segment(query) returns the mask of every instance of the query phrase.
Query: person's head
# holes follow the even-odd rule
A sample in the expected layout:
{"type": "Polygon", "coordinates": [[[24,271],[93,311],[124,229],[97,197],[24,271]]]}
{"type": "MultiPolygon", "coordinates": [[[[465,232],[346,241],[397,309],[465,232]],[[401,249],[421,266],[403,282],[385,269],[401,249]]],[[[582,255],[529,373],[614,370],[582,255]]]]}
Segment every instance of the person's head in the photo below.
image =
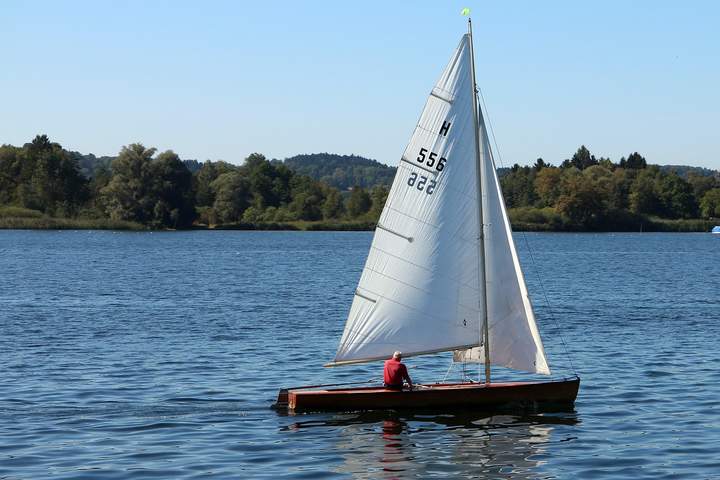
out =
{"type": "Polygon", "coordinates": [[[399,351],[395,351],[393,354],[393,359],[400,361],[402,358],[402,353],[399,351]]]}

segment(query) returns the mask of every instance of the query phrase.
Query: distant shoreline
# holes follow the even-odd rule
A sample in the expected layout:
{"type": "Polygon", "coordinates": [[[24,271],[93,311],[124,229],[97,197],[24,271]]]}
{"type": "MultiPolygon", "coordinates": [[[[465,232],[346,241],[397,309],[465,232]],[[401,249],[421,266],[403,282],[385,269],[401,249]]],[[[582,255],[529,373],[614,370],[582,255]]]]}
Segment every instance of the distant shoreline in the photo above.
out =
{"type": "MultiPolygon", "coordinates": [[[[99,158],[66,150],[43,134],[20,147],[0,144],[0,229],[111,229],[135,231],[213,229],[222,230],[373,231],[382,213],[397,171],[367,158],[329,154],[302,155],[281,161],[269,160],[260,153],[250,154],[240,166],[221,161],[183,161],[171,150],[160,153],[137,142],[123,147],[117,157],[99,158]]],[[[642,231],[705,232],[720,222],[720,172],[692,167],[663,167],[650,164],[636,151],[614,164],[609,158],[597,158],[584,145],[557,167],[539,158],[532,167],[515,165],[497,173],[512,227],[517,231],[580,232],[638,232],[642,231]]]]}
{"type": "MultiPolygon", "coordinates": [[[[224,231],[231,230],[254,231],[375,231],[374,222],[350,221],[306,221],[220,224],[210,226],[197,224],[185,229],[156,229],[133,222],[105,219],[70,218],[42,216],[40,217],[0,217],[0,230],[106,230],[129,231],[224,231]]],[[[709,220],[697,219],[671,220],[655,218],[640,223],[634,228],[627,224],[613,228],[588,230],[563,228],[556,228],[546,223],[513,222],[512,227],[515,232],[581,233],[640,232],[709,232],[716,223],[709,220]]]]}

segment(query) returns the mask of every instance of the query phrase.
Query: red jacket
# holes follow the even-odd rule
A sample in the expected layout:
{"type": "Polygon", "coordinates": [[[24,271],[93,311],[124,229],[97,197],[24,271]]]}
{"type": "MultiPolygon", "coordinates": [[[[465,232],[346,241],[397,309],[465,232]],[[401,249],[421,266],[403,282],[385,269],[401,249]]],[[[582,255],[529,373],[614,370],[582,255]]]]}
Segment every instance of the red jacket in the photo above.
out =
{"type": "Polygon", "coordinates": [[[393,358],[386,361],[384,365],[384,383],[388,385],[393,385],[397,386],[402,385],[404,378],[410,385],[411,381],[406,366],[396,359],[393,358]]]}

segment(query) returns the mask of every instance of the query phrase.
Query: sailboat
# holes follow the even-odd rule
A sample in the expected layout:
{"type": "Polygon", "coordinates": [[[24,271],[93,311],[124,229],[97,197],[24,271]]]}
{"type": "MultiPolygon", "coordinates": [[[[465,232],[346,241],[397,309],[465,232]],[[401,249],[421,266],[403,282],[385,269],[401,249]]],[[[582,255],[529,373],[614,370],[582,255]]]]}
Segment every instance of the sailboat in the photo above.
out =
{"type": "Polygon", "coordinates": [[[430,93],[413,134],[399,162],[397,172],[376,228],[370,251],[356,291],[335,359],[326,365],[331,367],[389,359],[395,351],[402,351],[404,357],[452,351],[454,361],[484,363],[485,381],[423,385],[413,390],[395,391],[381,387],[338,388],[302,387],[280,390],[276,406],[294,411],[463,408],[478,409],[501,406],[573,405],[580,383],[579,377],[539,382],[491,382],[492,365],[546,375],[551,374],[514,244],[476,86],[471,23],[430,93]]]}

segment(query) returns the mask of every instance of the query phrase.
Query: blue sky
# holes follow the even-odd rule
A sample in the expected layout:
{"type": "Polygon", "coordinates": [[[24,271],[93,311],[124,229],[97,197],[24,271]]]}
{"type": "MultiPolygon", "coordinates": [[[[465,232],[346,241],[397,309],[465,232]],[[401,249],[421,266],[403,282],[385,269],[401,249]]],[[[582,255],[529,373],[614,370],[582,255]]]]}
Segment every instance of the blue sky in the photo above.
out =
{"type": "Polygon", "coordinates": [[[694,165],[720,169],[720,134],[715,120],[720,110],[720,2],[704,1],[525,1],[491,2],[466,1],[260,2],[220,1],[1,1],[0,8],[0,143],[22,144],[42,132],[67,148],[102,155],[115,155],[123,145],[138,141],[162,150],[172,148],[184,158],[225,160],[237,163],[256,150],[274,159],[310,152],[356,153],[395,165],[408,140],[427,95],[467,26],[460,9],[470,6],[475,30],[476,66],[504,163],[531,163],[538,157],[557,164],[585,143],[595,155],[618,159],[637,149],[652,163],[694,165]]]}

